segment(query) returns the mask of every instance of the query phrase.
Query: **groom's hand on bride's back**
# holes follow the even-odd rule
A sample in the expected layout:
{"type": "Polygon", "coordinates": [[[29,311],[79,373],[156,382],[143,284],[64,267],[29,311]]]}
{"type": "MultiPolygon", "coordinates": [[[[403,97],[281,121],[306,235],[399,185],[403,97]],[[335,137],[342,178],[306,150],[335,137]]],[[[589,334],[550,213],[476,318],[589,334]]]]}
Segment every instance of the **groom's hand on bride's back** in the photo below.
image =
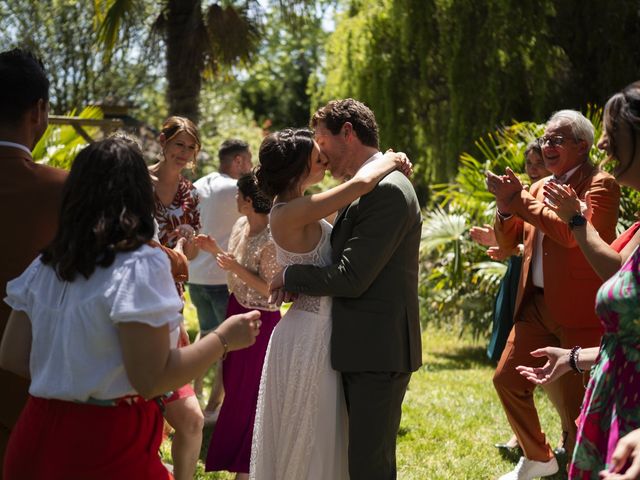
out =
{"type": "Polygon", "coordinates": [[[270,293],[268,301],[270,304],[274,304],[281,307],[281,304],[293,301],[297,296],[297,294],[290,292],[284,291],[284,270],[280,270],[272,279],[269,285],[269,289],[270,293]]]}

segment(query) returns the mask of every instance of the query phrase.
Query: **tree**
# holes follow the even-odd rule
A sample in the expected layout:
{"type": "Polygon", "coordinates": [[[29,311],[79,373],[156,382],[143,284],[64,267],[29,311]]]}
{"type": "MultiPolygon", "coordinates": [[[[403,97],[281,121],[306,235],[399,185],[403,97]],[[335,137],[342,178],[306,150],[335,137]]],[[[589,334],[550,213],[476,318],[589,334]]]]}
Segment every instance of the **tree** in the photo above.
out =
{"type": "Polygon", "coordinates": [[[323,44],[327,34],[322,28],[323,9],[319,9],[316,13],[307,15],[306,18],[283,19],[278,9],[272,7],[266,11],[264,36],[254,61],[240,80],[240,102],[242,107],[252,111],[256,122],[264,127],[277,130],[287,127],[299,127],[308,125],[311,107],[310,78],[315,76],[320,66],[323,44]]]}
{"type": "Polygon", "coordinates": [[[542,122],[555,110],[566,108],[584,109],[589,102],[601,103],[610,94],[636,78],[640,50],[628,46],[630,39],[638,38],[638,6],[636,0],[620,0],[614,9],[603,1],[587,2],[556,0],[489,0],[482,2],[470,0],[345,0],[334,32],[327,43],[326,83],[313,100],[317,104],[336,97],[355,96],[372,107],[379,121],[383,145],[405,150],[418,165],[420,189],[425,197],[431,183],[451,180],[456,173],[460,152],[474,150],[474,140],[485,132],[514,119],[542,122]]]}
{"type": "MultiPolygon", "coordinates": [[[[164,0],[154,4],[161,10],[154,26],[163,39],[166,51],[167,100],[170,114],[183,115],[197,121],[199,117],[199,101],[203,78],[220,73],[221,69],[248,61],[255,50],[260,34],[259,21],[262,10],[258,0],[233,0],[206,4],[201,0],[164,0]]],[[[93,0],[96,4],[98,31],[108,54],[118,43],[118,38],[121,32],[135,27],[140,18],[134,14],[145,0],[93,0]]],[[[296,6],[303,11],[310,1],[278,0],[284,13],[290,8],[296,13],[296,6]]]]}
{"type": "MultiPolygon", "coordinates": [[[[51,83],[51,103],[53,112],[64,113],[110,97],[120,100],[140,99],[143,91],[158,83],[158,71],[152,56],[142,56],[143,38],[139,33],[132,31],[122,36],[121,41],[113,51],[111,64],[107,66],[103,60],[103,54],[92,47],[96,40],[93,30],[94,11],[90,3],[50,0],[0,0],[0,44],[3,50],[17,46],[30,48],[44,60],[51,83]]],[[[144,105],[149,109],[156,109],[157,105],[144,105]]]]}

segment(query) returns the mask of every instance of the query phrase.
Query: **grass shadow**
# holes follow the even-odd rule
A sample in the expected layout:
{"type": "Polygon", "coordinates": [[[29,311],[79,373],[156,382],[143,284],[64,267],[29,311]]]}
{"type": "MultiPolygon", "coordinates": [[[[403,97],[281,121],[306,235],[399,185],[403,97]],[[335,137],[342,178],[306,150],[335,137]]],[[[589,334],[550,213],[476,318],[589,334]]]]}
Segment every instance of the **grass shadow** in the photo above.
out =
{"type": "Polygon", "coordinates": [[[465,346],[452,352],[434,352],[429,354],[431,361],[427,361],[423,367],[426,371],[459,370],[464,370],[482,367],[495,367],[495,363],[486,356],[486,348],[481,346],[465,346]]]}

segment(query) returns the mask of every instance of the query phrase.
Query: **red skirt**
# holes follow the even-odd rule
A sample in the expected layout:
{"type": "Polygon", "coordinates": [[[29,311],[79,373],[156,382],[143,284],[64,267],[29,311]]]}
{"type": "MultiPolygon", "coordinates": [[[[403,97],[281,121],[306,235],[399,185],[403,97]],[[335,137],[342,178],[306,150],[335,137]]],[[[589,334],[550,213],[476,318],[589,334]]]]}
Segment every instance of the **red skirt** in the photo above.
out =
{"type": "Polygon", "coordinates": [[[115,406],[103,406],[40,398],[30,397],[10,437],[4,464],[4,480],[46,479],[51,480],[93,480],[132,479],[151,480],[172,478],[161,462],[158,451],[162,438],[162,412],[157,402],[153,400],[115,406]]]}

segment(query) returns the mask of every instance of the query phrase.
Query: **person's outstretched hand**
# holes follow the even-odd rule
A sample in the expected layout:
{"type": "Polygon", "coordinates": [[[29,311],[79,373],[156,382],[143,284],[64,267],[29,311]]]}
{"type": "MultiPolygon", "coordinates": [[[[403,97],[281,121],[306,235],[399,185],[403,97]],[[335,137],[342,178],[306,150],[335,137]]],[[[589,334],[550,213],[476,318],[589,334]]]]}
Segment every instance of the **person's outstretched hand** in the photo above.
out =
{"type": "Polygon", "coordinates": [[[230,316],[216,329],[226,340],[229,346],[229,351],[241,349],[249,346],[255,343],[255,337],[259,334],[261,323],[259,310],[253,310],[249,312],[230,316]]]}
{"type": "Polygon", "coordinates": [[[636,429],[619,439],[611,459],[611,465],[609,469],[599,472],[601,480],[635,480],[640,478],[640,429],[636,429]],[[630,463],[629,468],[623,473],[619,473],[629,461],[630,463]]]}
{"type": "Polygon", "coordinates": [[[216,255],[222,252],[222,250],[219,246],[214,238],[208,235],[200,234],[195,237],[194,241],[196,245],[201,249],[211,254],[216,255]]]}
{"type": "Polygon", "coordinates": [[[546,384],[555,380],[566,373],[571,369],[569,362],[569,358],[570,350],[556,347],[545,347],[531,352],[532,357],[547,357],[547,363],[542,367],[517,366],[516,369],[519,373],[532,383],[540,385],[546,384]]]}
{"type": "Polygon", "coordinates": [[[471,228],[469,232],[472,240],[481,245],[488,247],[495,247],[498,245],[494,230],[492,226],[488,224],[484,224],[484,226],[482,227],[475,226],[471,228]]]}

